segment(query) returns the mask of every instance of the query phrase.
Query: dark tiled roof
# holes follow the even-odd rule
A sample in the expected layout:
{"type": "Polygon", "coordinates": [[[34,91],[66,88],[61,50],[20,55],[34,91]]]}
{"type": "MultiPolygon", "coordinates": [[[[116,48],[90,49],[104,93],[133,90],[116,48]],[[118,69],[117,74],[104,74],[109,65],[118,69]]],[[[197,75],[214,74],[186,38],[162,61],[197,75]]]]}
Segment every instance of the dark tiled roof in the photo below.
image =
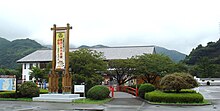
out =
{"type": "MultiPolygon", "coordinates": [[[[103,52],[104,56],[107,59],[105,60],[118,59],[124,59],[131,58],[133,56],[145,54],[154,54],[155,52],[155,48],[152,46],[131,46],[127,47],[118,47],[100,48],[89,48],[92,50],[96,50],[98,52],[103,52]]],[[[47,62],[52,61],[52,50],[38,50],[24,57],[17,61],[17,63],[32,62],[47,62]]],[[[70,51],[74,51],[79,49],[70,49],[70,51]]]]}

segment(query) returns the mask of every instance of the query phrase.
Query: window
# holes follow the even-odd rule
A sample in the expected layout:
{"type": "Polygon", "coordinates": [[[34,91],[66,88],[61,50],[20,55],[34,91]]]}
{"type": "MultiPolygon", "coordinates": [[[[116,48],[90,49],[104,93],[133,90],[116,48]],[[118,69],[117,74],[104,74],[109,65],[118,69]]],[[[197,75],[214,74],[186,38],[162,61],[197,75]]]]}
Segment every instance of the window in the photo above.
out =
{"type": "Polygon", "coordinates": [[[33,77],[29,76],[29,80],[32,80],[32,78],[33,77]]]}
{"type": "Polygon", "coordinates": [[[38,68],[38,63],[36,63],[36,67],[38,68]]]}
{"type": "Polygon", "coordinates": [[[30,65],[29,69],[32,69],[33,65],[31,62],[30,65]]]}
{"type": "Polygon", "coordinates": [[[24,69],[26,69],[26,62],[24,65],[24,69]]]}
{"type": "Polygon", "coordinates": [[[26,75],[24,75],[24,81],[26,81],[26,75]]]}
{"type": "Polygon", "coordinates": [[[46,65],[48,64],[44,63],[40,63],[40,69],[42,69],[46,68],[46,65]]]}

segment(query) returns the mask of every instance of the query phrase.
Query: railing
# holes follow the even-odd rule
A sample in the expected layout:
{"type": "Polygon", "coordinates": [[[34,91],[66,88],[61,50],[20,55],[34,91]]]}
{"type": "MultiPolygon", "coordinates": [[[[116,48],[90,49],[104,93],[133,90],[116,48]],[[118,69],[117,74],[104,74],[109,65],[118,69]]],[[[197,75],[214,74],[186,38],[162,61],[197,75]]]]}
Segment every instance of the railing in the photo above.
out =
{"type": "Polygon", "coordinates": [[[114,97],[114,87],[110,86],[107,88],[109,88],[111,95],[111,97],[114,97]]]}
{"type": "Polygon", "coordinates": [[[120,91],[129,93],[137,97],[138,95],[138,89],[137,88],[133,88],[128,86],[117,86],[117,91],[120,91]]]}

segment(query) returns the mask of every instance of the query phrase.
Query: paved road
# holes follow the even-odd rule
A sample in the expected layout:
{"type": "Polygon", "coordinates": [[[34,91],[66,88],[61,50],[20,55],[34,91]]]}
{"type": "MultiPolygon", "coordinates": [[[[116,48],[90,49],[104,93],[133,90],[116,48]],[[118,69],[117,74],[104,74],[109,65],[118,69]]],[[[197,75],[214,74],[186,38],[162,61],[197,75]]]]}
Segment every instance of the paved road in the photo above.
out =
{"type": "Polygon", "coordinates": [[[70,103],[56,103],[40,102],[30,102],[14,101],[0,101],[0,111],[82,111],[80,110],[74,110],[77,109],[83,109],[81,108],[88,109],[104,109],[104,106],[99,105],[95,105],[79,104],[81,105],[77,104],[77,105],[70,103]]]}
{"type": "Polygon", "coordinates": [[[105,111],[136,111],[140,110],[140,108],[146,103],[144,102],[132,95],[127,93],[121,92],[115,92],[115,96],[113,100],[108,103],[107,103],[103,106],[107,107],[105,109],[105,111]]]}
{"type": "Polygon", "coordinates": [[[201,86],[195,89],[197,90],[197,91],[201,93],[204,97],[206,99],[211,100],[220,99],[220,86],[201,86]]]}
{"type": "Polygon", "coordinates": [[[156,105],[152,105],[148,104],[133,96],[125,93],[120,92],[116,92],[115,94],[115,98],[111,101],[103,105],[89,104],[82,104],[62,103],[58,103],[38,102],[32,102],[12,101],[0,101],[0,111],[83,111],[81,110],[75,110],[78,109],[93,109],[100,110],[102,109],[106,111],[220,111],[220,86],[212,86],[206,87],[208,86],[201,86],[198,91],[202,93],[206,99],[209,99],[212,103],[212,105],[202,106],[172,106],[156,105]]]}

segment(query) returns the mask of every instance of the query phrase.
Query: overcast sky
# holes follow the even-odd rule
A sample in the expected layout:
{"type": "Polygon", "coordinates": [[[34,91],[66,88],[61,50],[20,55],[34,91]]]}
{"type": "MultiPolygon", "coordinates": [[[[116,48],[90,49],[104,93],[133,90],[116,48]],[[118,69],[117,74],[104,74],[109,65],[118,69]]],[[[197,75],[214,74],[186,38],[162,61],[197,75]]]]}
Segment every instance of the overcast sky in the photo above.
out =
{"type": "Polygon", "coordinates": [[[0,0],[0,36],[10,40],[21,38],[28,38],[33,39],[42,44],[52,44],[52,31],[49,29],[55,24],[58,26],[65,26],[68,22],[73,28],[70,32],[70,44],[71,44],[77,47],[81,45],[95,45],[100,44],[110,46],[140,46],[155,45],[164,47],[172,50],[176,50],[186,54],[189,54],[191,50],[201,44],[206,45],[206,43],[212,41],[214,42],[218,40],[220,36],[219,26],[220,20],[220,0],[0,0]]]}

